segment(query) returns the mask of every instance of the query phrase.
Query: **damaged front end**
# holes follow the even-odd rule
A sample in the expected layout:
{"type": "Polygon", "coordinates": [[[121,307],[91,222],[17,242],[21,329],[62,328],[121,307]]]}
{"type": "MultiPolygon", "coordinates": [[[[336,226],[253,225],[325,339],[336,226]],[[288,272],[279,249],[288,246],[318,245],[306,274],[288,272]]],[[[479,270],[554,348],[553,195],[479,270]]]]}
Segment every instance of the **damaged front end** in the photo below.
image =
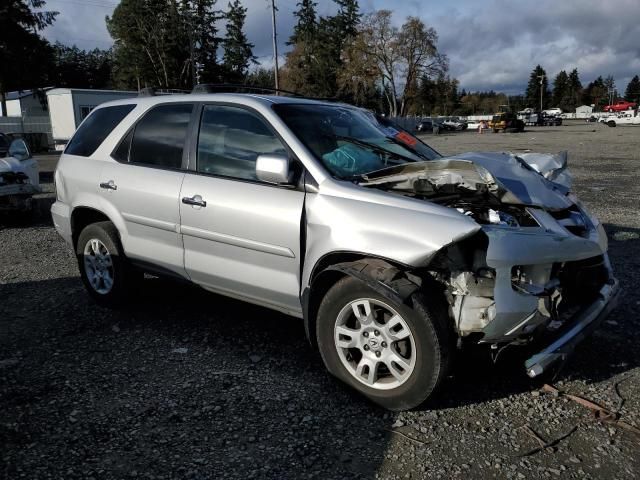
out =
{"type": "Polygon", "coordinates": [[[527,344],[535,340],[548,341],[548,346],[526,362],[527,373],[532,377],[541,374],[554,362],[564,358],[582,338],[593,330],[615,305],[619,288],[613,275],[607,254],[607,239],[602,225],[585,210],[570,192],[571,178],[566,170],[566,153],[556,155],[530,154],[520,157],[509,154],[472,153],[452,158],[403,165],[368,175],[361,185],[437,203],[457,210],[482,226],[481,231],[471,237],[442,249],[429,264],[430,273],[446,285],[451,314],[457,333],[461,339],[499,347],[512,344],[527,344]]]}
{"type": "Polygon", "coordinates": [[[32,196],[40,192],[37,167],[37,162],[32,159],[22,162],[10,157],[8,158],[0,159],[0,212],[30,211],[32,204],[32,196]]]}

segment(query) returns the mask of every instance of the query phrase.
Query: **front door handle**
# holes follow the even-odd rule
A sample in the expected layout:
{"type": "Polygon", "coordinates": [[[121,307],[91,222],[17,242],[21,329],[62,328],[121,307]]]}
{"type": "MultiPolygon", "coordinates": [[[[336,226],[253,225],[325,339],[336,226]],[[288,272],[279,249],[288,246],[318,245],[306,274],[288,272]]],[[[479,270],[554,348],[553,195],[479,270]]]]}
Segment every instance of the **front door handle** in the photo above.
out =
{"type": "Polygon", "coordinates": [[[117,186],[113,180],[109,180],[108,182],[103,182],[99,184],[100,188],[104,189],[113,190],[117,190],[117,186]]]}
{"type": "Polygon", "coordinates": [[[206,207],[206,201],[202,199],[203,198],[199,195],[195,195],[192,197],[183,197],[182,199],[182,203],[189,205],[202,207],[206,207]]]}

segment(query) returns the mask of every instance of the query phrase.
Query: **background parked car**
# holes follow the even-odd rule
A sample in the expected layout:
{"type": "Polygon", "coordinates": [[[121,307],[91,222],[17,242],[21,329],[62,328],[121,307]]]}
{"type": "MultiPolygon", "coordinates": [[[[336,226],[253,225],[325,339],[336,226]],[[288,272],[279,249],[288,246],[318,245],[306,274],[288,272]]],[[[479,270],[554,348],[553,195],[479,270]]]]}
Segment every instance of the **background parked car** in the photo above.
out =
{"type": "Polygon", "coordinates": [[[637,107],[637,103],[625,101],[626,100],[619,100],[612,104],[606,105],[603,109],[603,111],[608,112],[614,112],[623,111],[636,108],[637,107]]]}
{"type": "Polygon", "coordinates": [[[441,117],[442,123],[445,129],[461,131],[462,130],[467,130],[468,126],[467,122],[463,121],[458,117],[441,117]]]}
{"type": "Polygon", "coordinates": [[[432,133],[434,126],[438,126],[441,131],[450,129],[445,126],[441,120],[427,117],[421,120],[416,126],[416,130],[419,132],[425,132],[432,133]]]}

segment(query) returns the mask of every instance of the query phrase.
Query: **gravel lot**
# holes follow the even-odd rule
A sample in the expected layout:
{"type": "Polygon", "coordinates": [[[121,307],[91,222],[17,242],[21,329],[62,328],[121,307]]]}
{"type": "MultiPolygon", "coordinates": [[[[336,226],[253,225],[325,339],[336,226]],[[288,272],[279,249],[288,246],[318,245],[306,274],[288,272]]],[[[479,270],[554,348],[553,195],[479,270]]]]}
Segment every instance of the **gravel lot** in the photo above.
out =
{"type": "MultiPolygon", "coordinates": [[[[599,478],[626,479],[640,476],[640,435],[595,419],[586,408],[564,397],[540,393],[543,381],[531,381],[523,374],[521,354],[506,352],[494,366],[483,351],[465,353],[440,395],[426,407],[394,415],[372,405],[328,377],[317,354],[308,346],[300,320],[159,279],[147,279],[136,305],[120,312],[95,307],[83,291],[72,253],[55,232],[47,216],[27,222],[0,222],[0,478],[112,479],[317,478],[599,478]],[[571,433],[552,447],[522,458],[523,454],[540,445],[524,427],[528,425],[547,441],[571,433]]],[[[617,412],[628,425],[640,426],[639,272],[640,262],[640,129],[576,124],[559,127],[531,128],[523,134],[458,134],[424,138],[444,155],[471,150],[554,151],[568,149],[577,192],[586,204],[607,226],[613,265],[625,291],[621,305],[595,335],[583,343],[553,383],[561,390],[588,398],[617,412]]],[[[50,181],[55,157],[42,160],[43,179],[50,181]]]]}

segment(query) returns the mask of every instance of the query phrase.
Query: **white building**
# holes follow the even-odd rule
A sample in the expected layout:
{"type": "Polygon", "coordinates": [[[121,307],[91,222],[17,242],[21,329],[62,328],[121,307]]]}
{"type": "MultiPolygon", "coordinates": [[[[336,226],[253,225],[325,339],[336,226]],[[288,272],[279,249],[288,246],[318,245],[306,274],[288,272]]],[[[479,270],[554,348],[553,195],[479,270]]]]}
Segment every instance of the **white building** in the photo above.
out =
{"type": "Polygon", "coordinates": [[[593,112],[593,106],[583,105],[576,108],[576,118],[586,118],[590,117],[593,112]]]}
{"type": "Polygon", "coordinates": [[[97,105],[110,101],[138,96],[137,92],[109,90],[54,88],[46,92],[53,140],[56,149],[63,149],[79,125],[97,105]]]}
{"type": "MultiPolygon", "coordinates": [[[[30,90],[7,92],[6,99],[7,117],[39,117],[48,116],[45,92],[49,89],[45,88],[37,92],[30,90]]],[[[0,110],[0,116],[2,115],[0,110]]]]}

